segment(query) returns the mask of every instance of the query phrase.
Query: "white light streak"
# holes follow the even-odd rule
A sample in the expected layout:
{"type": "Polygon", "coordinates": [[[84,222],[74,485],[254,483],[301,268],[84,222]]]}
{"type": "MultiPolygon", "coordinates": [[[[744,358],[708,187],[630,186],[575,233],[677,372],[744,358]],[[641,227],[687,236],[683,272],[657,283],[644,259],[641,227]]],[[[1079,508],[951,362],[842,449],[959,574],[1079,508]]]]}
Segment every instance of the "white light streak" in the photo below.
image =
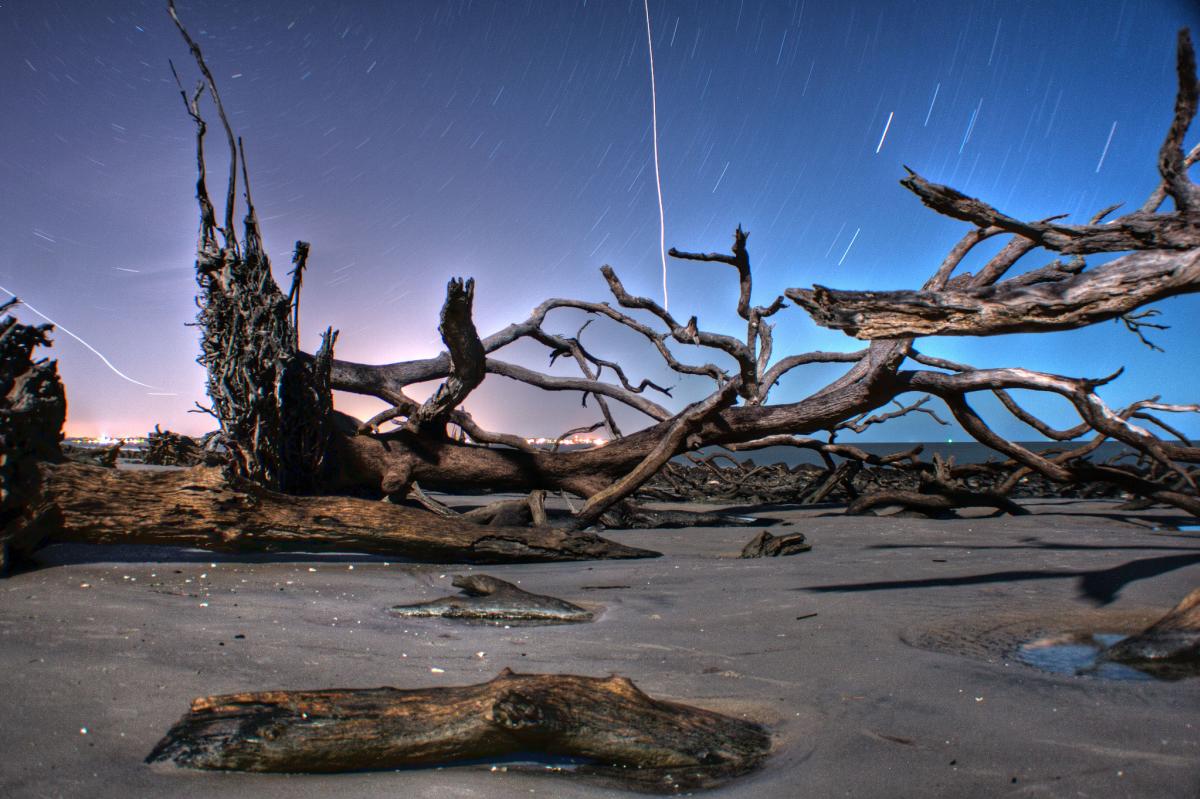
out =
{"type": "Polygon", "coordinates": [[[961,154],[972,133],[977,120],[978,115],[981,109],[983,99],[982,96],[976,108],[972,113],[967,130],[966,131],[958,152],[961,154]]]}
{"type": "Polygon", "coordinates": [[[989,66],[991,65],[998,41],[1002,23],[1002,17],[998,22],[993,42],[987,64],[989,66]]]}
{"type": "MultiPolygon", "coordinates": [[[[36,309],[27,302],[20,300],[21,304],[35,314],[54,326],[58,330],[73,338],[98,357],[110,370],[123,379],[129,382],[145,388],[157,390],[157,387],[140,382],[124,374],[111,363],[106,357],[90,344],[71,331],[36,309]]],[[[18,296],[1,285],[0,290],[13,297],[18,296]]]]}
{"type": "Polygon", "coordinates": [[[662,193],[658,143],[656,86],[652,36],[648,0],[644,0],[644,4],[650,67],[652,106],[653,150],[660,224],[660,254],[662,269],[663,307],[668,310],[669,302],[667,280],[667,267],[665,245],[665,214],[662,193]]]}
{"type": "Polygon", "coordinates": [[[838,266],[842,265],[861,230],[861,228],[857,228],[851,240],[838,263],[838,266]]]}
{"type": "Polygon", "coordinates": [[[716,183],[713,188],[711,193],[715,193],[721,182],[729,167],[731,162],[727,161],[716,183]]]}
{"type": "Polygon", "coordinates": [[[934,105],[936,103],[936,99],[940,90],[940,82],[935,85],[935,91],[932,98],[923,127],[927,127],[929,122],[934,105]]]}
{"type": "Polygon", "coordinates": [[[894,111],[889,113],[889,116],[875,152],[876,155],[880,152],[889,129],[894,115],[894,111]]]}
{"type": "Polygon", "coordinates": [[[839,239],[846,226],[844,221],[834,239],[831,243],[827,251],[823,257],[828,257],[834,247],[839,239]]]}
{"type": "Polygon", "coordinates": [[[1118,123],[1114,121],[1097,165],[1095,169],[1095,173],[1099,173],[1103,164],[1115,132],[1118,123]]]}

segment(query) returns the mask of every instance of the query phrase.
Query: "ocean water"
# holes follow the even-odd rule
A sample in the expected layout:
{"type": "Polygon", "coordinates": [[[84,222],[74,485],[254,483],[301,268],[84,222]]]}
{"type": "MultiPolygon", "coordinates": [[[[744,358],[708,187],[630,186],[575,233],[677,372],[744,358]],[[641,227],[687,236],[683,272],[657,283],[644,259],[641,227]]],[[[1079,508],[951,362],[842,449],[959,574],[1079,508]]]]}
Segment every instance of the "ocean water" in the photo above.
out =
{"type": "MultiPolygon", "coordinates": [[[[838,443],[850,443],[867,452],[881,456],[908,450],[920,443],[925,447],[920,456],[923,461],[931,461],[935,452],[945,458],[954,457],[957,464],[983,463],[989,460],[1004,461],[1005,457],[996,451],[974,441],[956,442],[900,442],[884,443],[878,442],[864,443],[847,441],[838,443]]],[[[802,463],[822,465],[821,456],[810,450],[781,446],[776,446],[754,451],[730,453],[717,447],[699,449],[698,454],[705,455],[715,452],[724,452],[742,461],[751,460],[760,465],[782,463],[792,467],[802,463]]],[[[1130,450],[1125,445],[1115,442],[1105,442],[1090,457],[1100,463],[1130,450]]],[[[1062,446],[1059,442],[1019,442],[1032,451],[1040,453],[1062,446]]],[[[688,462],[685,456],[679,456],[675,460],[684,463],[688,462]]]]}

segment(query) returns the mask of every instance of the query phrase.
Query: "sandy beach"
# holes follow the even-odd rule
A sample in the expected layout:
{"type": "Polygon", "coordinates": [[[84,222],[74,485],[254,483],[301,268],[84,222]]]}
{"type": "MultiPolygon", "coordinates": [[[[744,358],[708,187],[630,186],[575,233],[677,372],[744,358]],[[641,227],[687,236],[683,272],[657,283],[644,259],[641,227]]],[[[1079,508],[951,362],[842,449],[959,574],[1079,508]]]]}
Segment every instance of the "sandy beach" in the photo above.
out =
{"type": "Polygon", "coordinates": [[[840,517],[834,507],[759,511],[810,538],[813,551],[786,558],[739,560],[736,554],[756,530],[744,528],[610,531],[616,541],[664,553],[654,560],[477,567],[400,563],[353,555],[228,558],[195,551],[61,545],[42,551],[43,568],[0,581],[0,704],[7,722],[0,726],[0,795],[8,797],[395,797],[593,797],[623,794],[536,766],[531,774],[507,763],[319,776],[210,773],[142,764],[145,756],[196,696],[246,690],[392,686],[404,688],[480,683],[508,666],[515,671],[629,676],[648,694],[757,720],[769,726],[777,746],[763,769],[710,793],[720,797],[925,796],[1197,797],[1200,788],[1200,682],[1120,681],[1039,671],[1014,658],[1014,647],[1033,638],[1073,630],[1127,632],[1152,620],[1200,583],[1200,533],[1170,529],[1184,518],[1114,513],[1109,502],[1029,502],[1030,517],[945,520],[840,517]],[[510,627],[390,617],[387,607],[454,594],[453,574],[481,571],[599,611],[596,622],[574,625],[510,627]]]}

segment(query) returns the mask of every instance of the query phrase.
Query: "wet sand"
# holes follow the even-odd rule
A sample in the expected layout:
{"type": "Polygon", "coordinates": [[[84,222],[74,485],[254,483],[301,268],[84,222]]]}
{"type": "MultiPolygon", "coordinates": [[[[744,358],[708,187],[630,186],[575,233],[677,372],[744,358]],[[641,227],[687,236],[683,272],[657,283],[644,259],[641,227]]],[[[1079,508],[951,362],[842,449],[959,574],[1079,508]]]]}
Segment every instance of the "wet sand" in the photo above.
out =
{"type": "Polygon", "coordinates": [[[0,582],[0,797],[420,797],[635,796],[553,774],[529,774],[478,766],[317,776],[208,773],[143,765],[143,758],[195,696],[248,689],[463,685],[489,679],[506,666],[517,671],[628,675],[647,693],[762,721],[776,736],[776,752],[763,769],[709,794],[715,797],[1080,796],[1197,797],[1200,793],[1200,682],[1122,682],[1036,671],[1011,657],[1014,646],[1039,635],[1084,629],[1123,632],[1154,619],[1200,583],[1200,533],[1163,530],[1151,517],[1112,513],[1110,503],[1050,501],[1032,504],[1032,517],[935,521],[900,518],[846,518],[829,508],[766,510],[758,514],[793,524],[772,530],[807,534],[814,550],[787,558],[737,560],[736,555],[757,529],[729,528],[610,532],[613,539],[665,553],[655,560],[479,567],[406,564],[353,555],[236,559],[196,551],[60,546],[43,551],[44,567],[0,582]],[[388,616],[387,607],[452,595],[451,575],[479,571],[600,611],[595,623],[510,627],[388,616]]]}

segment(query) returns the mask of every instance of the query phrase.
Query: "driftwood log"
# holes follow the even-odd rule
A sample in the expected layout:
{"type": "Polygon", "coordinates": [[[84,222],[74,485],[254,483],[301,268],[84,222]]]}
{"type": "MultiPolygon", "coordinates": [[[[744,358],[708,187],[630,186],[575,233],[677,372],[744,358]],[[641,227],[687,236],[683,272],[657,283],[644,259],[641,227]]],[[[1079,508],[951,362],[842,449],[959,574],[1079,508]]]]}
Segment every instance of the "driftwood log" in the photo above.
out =
{"type": "Polygon", "coordinates": [[[481,563],[655,557],[659,553],[625,546],[587,532],[575,533],[549,527],[526,528],[481,526],[390,503],[347,497],[297,497],[284,495],[250,484],[231,485],[216,467],[196,467],[186,470],[154,471],[115,470],[69,463],[41,465],[42,491],[38,512],[51,520],[51,540],[107,544],[152,544],[191,547],[224,552],[295,552],[337,551],[371,553],[424,561],[481,563]]]}
{"type": "Polygon", "coordinates": [[[812,545],[808,543],[804,534],[800,533],[794,533],[776,536],[767,531],[763,531],[744,546],[739,556],[744,559],[795,555],[812,550],[812,545]]]}
{"type": "Polygon", "coordinates": [[[616,779],[634,788],[669,792],[711,787],[754,768],[767,756],[771,743],[769,733],[756,723],[689,706],[650,698],[627,679],[615,675],[606,679],[569,675],[516,674],[506,669],[489,682],[470,686],[407,690],[388,687],[358,690],[274,691],[198,698],[149,755],[146,762],[170,762],[191,768],[267,772],[333,772],[435,765],[532,753],[585,760],[571,771],[577,775],[616,779]]]}
{"type": "Polygon", "coordinates": [[[1105,659],[1123,663],[1167,679],[1200,676],[1200,587],[1191,592],[1171,611],[1142,632],[1121,640],[1103,653],[1105,659]]]}
{"type": "Polygon", "coordinates": [[[393,615],[410,618],[438,617],[452,619],[490,621],[584,622],[593,620],[593,613],[587,609],[554,597],[530,593],[509,582],[485,574],[455,575],[451,585],[462,589],[462,596],[450,596],[422,603],[392,606],[389,611],[393,615]]]}

